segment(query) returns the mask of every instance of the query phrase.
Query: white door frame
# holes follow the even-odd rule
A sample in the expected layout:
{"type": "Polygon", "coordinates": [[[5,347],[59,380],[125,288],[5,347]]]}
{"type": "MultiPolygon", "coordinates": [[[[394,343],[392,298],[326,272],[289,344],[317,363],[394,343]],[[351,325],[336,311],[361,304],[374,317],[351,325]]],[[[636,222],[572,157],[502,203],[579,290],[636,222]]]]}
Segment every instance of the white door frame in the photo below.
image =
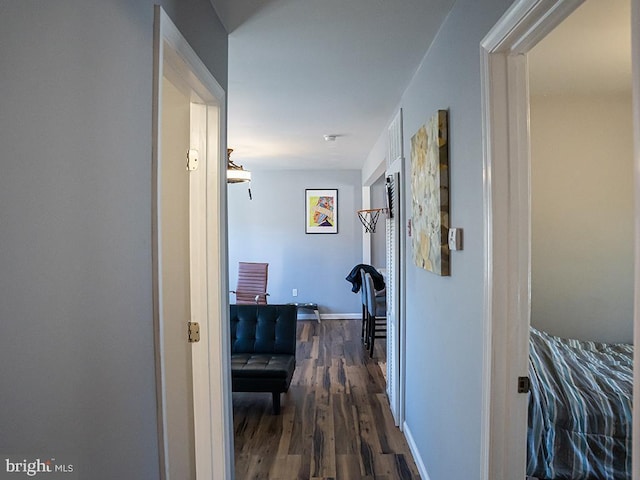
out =
{"type": "Polygon", "coordinates": [[[161,140],[162,80],[165,73],[177,74],[193,93],[191,112],[190,145],[201,153],[199,172],[190,179],[190,261],[201,265],[202,269],[191,271],[191,288],[192,320],[200,324],[201,342],[192,344],[195,450],[195,464],[196,478],[222,480],[233,478],[233,441],[231,415],[231,386],[229,370],[229,341],[226,218],[226,96],[224,90],[211,74],[161,7],[156,5],[154,36],[154,93],[153,116],[153,278],[156,369],[161,478],[168,479],[167,439],[165,434],[167,412],[165,399],[162,306],[161,290],[162,266],[160,255],[159,221],[161,217],[160,186],[162,163],[161,140]]]}
{"type": "Polygon", "coordinates": [[[632,458],[636,460],[632,465],[632,480],[640,480],[640,440],[640,355],[637,348],[640,344],[640,225],[640,0],[631,0],[632,84],[632,98],[634,145],[634,159],[635,227],[635,276],[634,299],[634,344],[636,348],[634,356],[634,382],[633,427],[632,458]]]}
{"type": "MultiPolygon", "coordinates": [[[[528,375],[528,331],[530,311],[530,211],[529,133],[528,128],[529,109],[526,53],[581,4],[583,0],[517,0],[481,43],[484,157],[483,163],[484,177],[485,273],[483,406],[482,479],[523,478],[526,455],[527,396],[516,392],[517,377],[528,375]]],[[[640,237],[640,185],[638,169],[640,162],[640,92],[638,88],[640,77],[638,62],[640,29],[633,27],[634,90],[636,205],[636,239],[640,237]]],[[[636,344],[640,344],[639,294],[637,286],[640,273],[639,246],[636,240],[636,304],[634,318],[636,344]]],[[[640,458],[639,447],[640,402],[634,402],[634,458],[640,458]]],[[[640,0],[632,0],[634,25],[640,25],[640,0]]],[[[636,398],[640,398],[638,382],[639,359],[636,355],[634,389],[636,398]]],[[[639,480],[640,462],[634,462],[634,480],[639,480]]]]}
{"type": "Polygon", "coordinates": [[[406,323],[405,319],[406,279],[406,266],[404,262],[405,240],[403,228],[406,216],[404,200],[404,167],[402,156],[391,163],[385,174],[398,177],[395,187],[397,192],[396,198],[395,219],[388,221],[388,228],[396,228],[395,235],[395,249],[391,252],[387,244],[387,256],[393,256],[395,263],[395,271],[392,276],[393,285],[391,289],[387,289],[387,295],[393,292],[395,298],[387,300],[387,305],[393,305],[393,312],[389,312],[388,321],[394,324],[387,327],[389,332],[393,331],[393,335],[387,341],[394,341],[394,347],[390,349],[393,355],[392,359],[387,362],[387,378],[394,380],[387,385],[388,394],[390,398],[390,406],[395,423],[401,431],[405,431],[406,354],[406,323]]]}
{"type": "Polygon", "coordinates": [[[525,473],[526,447],[527,396],[516,392],[517,377],[528,375],[528,331],[530,311],[530,210],[529,186],[528,81],[526,53],[577,6],[582,0],[562,0],[556,3],[545,0],[517,0],[481,43],[484,157],[483,164],[484,177],[485,273],[484,351],[483,380],[484,385],[483,432],[483,479],[523,478],[525,473]]]}

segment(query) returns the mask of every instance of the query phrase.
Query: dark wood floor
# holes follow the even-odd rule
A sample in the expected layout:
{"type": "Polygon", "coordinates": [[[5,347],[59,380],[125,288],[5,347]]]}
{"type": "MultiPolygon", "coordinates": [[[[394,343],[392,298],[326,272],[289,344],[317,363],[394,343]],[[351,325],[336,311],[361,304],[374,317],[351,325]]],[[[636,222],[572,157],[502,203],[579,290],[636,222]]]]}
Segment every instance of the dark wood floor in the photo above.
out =
{"type": "Polygon", "coordinates": [[[277,480],[311,479],[368,480],[420,479],[403,434],[394,425],[386,396],[384,379],[377,362],[384,354],[382,347],[385,340],[379,340],[380,350],[376,344],[376,358],[372,361],[362,346],[360,338],[360,322],[353,320],[323,320],[321,324],[310,321],[301,321],[298,325],[297,365],[289,392],[282,395],[282,410],[280,415],[273,415],[271,409],[271,394],[251,393],[233,393],[236,480],[262,479],[277,480]]]}

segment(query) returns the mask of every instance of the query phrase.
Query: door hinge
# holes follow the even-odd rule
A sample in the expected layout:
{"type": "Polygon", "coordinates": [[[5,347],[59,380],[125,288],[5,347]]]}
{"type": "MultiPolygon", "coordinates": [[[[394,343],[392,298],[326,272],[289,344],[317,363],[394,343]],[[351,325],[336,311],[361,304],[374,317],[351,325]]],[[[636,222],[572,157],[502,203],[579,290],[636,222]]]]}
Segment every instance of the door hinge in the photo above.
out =
{"type": "Polygon", "coordinates": [[[192,171],[197,170],[198,166],[198,159],[199,155],[197,150],[193,149],[189,149],[187,152],[187,169],[188,171],[192,171]]]}
{"type": "Polygon", "coordinates": [[[528,393],[530,390],[530,380],[528,376],[520,376],[522,377],[518,377],[518,393],[528,393]]]}
{"type": "Polygon", "coordinates": [[[188,342],[191,343],[195,343],[200,341],[200,332],[199,323],[195,322],[188,322],[188,342]]]}

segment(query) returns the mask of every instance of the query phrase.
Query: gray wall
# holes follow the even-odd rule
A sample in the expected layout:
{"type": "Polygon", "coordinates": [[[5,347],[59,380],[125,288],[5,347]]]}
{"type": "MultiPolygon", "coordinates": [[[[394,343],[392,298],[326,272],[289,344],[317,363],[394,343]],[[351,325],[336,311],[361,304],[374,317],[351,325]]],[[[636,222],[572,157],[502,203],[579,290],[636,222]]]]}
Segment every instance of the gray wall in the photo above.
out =
{"type": "MultiPolygon", "coordinates": [[[[370,233],[371,243],[371,264],[377,268],[386,268],[386,215],[382,212],[379,216],[375,232],[370,233]]],[[[386,207],[386,179],[383,174],[371,187],[370,193],[371,201],[371,208],[382,208],[386,207]]]]}
{"type": "Polygon", "coordinates": [[[631,96],[623,94],[601,94],[588,96],[570,95],[537,96],[531,99],[532,212],[532,325],[556,335],[605,342],[633,342],[633,261],[634,257],[633,184],[633,156],[631,96]]]}
{"type": "Polygon", "coordinates": [[[231,184],[228,188],[228,214],[230,287],[234,288],[237,283],[237,266],[239,261],[269,262],[268,290],[270,294],[269,303],[306,302],[317,302],[322,313],[343,314],[361,312],[360,295],[351,292],[351,284],[344,279],[355,265],[362,262],[362,227],[355,215],[361,204],[360,172],[353,170],[274,170],[253,171],[251,186],[253,200],[249,200],[246,184],[231,184]],[[338,188],[338,234],[305,234],[304,200],[306,188],[338,188]],[[298,297],[292,297],[293,288],[298,288],[298,297]]]}
{"type": "MultiPolygon", "coordinates": [[[[464,250],[451,253],[451,277],[441,277],[415,266],[412,259],[411,242],[407,242],[405,261],[407,266],[406,289],[407,313],[406,336],[406,424],[431,480],[460,479],[479,479],[482,471],[480,460],[482,406],[484,277],[483,248],[483,155],[479,44],[510,4],[511,0],[458,0],[449,15],[412,81],[406,90],[399,105],[403,110],[405,172],[410,172],[410,137],[439,109],[450,109],[450,224],[464,229],[464,250]]],[[[410,183],[407,179],[405,208],[410,212],[410,183]]],[[[381,152],[371,152],[370,161],[379,158],[381,152]]],[[[369,164],[365,169],[369,171],[374,168],[369,164]]]]}
{"type": "MultiPolygon", "coordinates": [[[[151,224],[151,143],[153,28],[153,0],[59,0],[52,2],[25,0],[3,0],[0,18],[0,146],[0,405],[0,454],[14,452],[26,455],[47,454],[77,462],[78,478],[107,479],[121,478],[154,479],[159,478],[152,303],[151,224]]],[[[161,2],[221,84],[227,86],[227,37],[208,0],[166,0],[161,2]]]]}

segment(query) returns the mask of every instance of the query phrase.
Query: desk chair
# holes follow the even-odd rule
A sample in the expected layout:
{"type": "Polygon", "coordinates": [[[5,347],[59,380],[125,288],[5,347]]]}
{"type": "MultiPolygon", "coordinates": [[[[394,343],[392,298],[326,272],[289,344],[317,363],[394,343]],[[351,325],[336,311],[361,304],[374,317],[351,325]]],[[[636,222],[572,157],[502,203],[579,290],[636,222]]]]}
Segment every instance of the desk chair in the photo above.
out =
{"type": "Polygon", "coordinates": [[[238,273],[238,281],[236,289],[230,292],[236,294],[236,304],[267,304],[267,296],[269,295],[266,291],[268,276],[268,263],[239,262],[238,273]]]}

